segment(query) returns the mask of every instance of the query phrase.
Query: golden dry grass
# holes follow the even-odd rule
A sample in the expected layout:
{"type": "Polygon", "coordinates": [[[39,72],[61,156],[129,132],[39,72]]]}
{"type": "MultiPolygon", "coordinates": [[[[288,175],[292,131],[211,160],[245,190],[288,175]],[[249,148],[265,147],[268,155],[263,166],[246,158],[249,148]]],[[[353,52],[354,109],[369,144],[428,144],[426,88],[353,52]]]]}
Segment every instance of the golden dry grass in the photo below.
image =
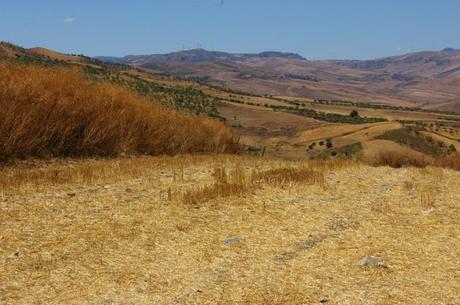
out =
{"type": "Polygon", "coordinates": [[[0,161],[35,156],[117,156],[125,154],[146,154],[151,155],[206,152],[210,153],[235,152],[238,148],[238,137],[220,122],[175,111],[150,102],[127,89],[105,82],[91,82],[76,68],[63,68],[49,69],[43,67],[0,62],[0,161]]]}
{"type": "Polygon", "coordinates": [[[372,167],[348,161],[322,162],[305,162],[230,156],[198,157],[191,156],[110,160],[58,161],[33,166],[17,164],[9,173],[18,177],[14,187],[3,180],[4,193],[0,200],[0,304],[318,304],[322,301],[329,304],[460,304],[459,264],[460,240],[458,172],[437,168],[404,168],[372,167]],[[260,186],[242,192],[208,198],[196,205],[183,204],[185,192],[196,192],[219,181],[249,183],[248,178],[259,176],[260,186]],[[366,256],[383,257],[386,267],[357,265],[366,256]],[[311,180],[311,175],[303,175],[308,169],[322,174],[324,182],[311,180]],[[79,180],[78,176],[88,168],[87,178],[79,180]],[[53,171],[62,173],[62,179],[53,177],[53,171]]]}

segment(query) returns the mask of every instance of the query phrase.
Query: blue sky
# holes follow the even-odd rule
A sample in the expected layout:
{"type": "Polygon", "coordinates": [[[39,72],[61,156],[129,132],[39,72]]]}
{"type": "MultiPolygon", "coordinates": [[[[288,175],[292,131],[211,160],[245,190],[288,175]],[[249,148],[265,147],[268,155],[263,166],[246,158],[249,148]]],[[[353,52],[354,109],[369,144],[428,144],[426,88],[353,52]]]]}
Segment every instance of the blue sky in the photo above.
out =
{"type": "Polygon", "coordinates": [[[26,47],[41,46],[68,53],[83,53],[91,56],[162,53],[191,48],[201,47],[206,49],[236,52],[258,52],[268,50],[296,52],[310,59],[360,59],[373,58],[421,50],[441,49],[445,47],[460,48],[460,0],[315,0],[132,0],[126,1],[110,0],[23,0],[19,1],[1,1],[0,6],[0,40],[6,40],[26,47]]]}

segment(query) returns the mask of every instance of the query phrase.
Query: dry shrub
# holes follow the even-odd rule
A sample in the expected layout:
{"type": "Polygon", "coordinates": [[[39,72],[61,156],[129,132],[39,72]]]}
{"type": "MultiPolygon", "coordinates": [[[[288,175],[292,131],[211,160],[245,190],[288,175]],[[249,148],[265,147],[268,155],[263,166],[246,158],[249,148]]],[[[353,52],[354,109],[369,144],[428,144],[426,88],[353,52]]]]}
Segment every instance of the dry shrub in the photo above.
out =
{"type": "Polygon", "coordinates": [[[408,192],[410,192],[415,189],[416,186],[414,182],[412,181],[404,181],[403,185],[403,189],[408,192]]]}
{"type": "Polygon", "coordinates": [[[432,161],[426,157],[418,155],[412,154],[403,153],[394,151],[390,151],[386,152],[382,152],[371,162],[376,166],[389,166],[395,168],[408,167],[406,166],[417,167],[422,168],[432,164],[432,161]]]}
{"type": "Polygon", "coordinates": [[[221,197],[240,196],[252,189],[250,184],[244,172],[240,167],[238,167],[228,173],[224,168],[215,168],[213,174],[214,183],[197,190],[188,191],[183,195],[183,203],[194,205],[221,197]]]}
{"type": "Polygon", "coordinates": [[[264,171],[255,171],[250,175],[246,174],[240,166],[227,173],[224,168],[216,168],[213,173],[214,183],[210,185],[198,190],[186,192],[183,198],[183,203],[195,205],[218,198],[233,196],[242,196],[247,193],[263,187],[263,185],[268,185],[272,187],[283,187],[290,184],[295,183],[313,184],[318,183],[322,186],[324,185],[324,172],[306,168],[282,168],[264,171]]]}
{"type": "Polygon", "coordinates": [[[129,90],[107,82],[96,82],[88,80],[78,68],[56,68],[52,69],[38,66],[1,62],[0,70],[0,157],[3,161],[15,158],[59,156],[114,156],[126,154],[146,154],[151,155],[212,152],[212,153],[233,152],[238,151],[238,138],[222,123],[209,119],[193,116],[152,103],[129,90]]]}
{"type": "Polygon", "coordinates": [[[392,151],[390,152],[383,152],[376,157],[371,163],[376,166],[389,166],[394,168],[409,167],[414,167],[423,168],[429,166],[433,166],[452,169],[456,170],[460,170],[460,154],[457,153],[445,156],[441,156],[436,158],[431,158],[426,156],[392,151]]]}
{"type": "Polygon", "coordinates": [[[423,191],[425,192],[421,192],[419,196],[421,205],[425,208],[430,208],[434,206],[436,201],[436,193],[435,193],[428,191],[423,191]]]}
{"type": "Polygon", "coordinates": [[[312,165],[316,170],[325,171],[333,171],[338,170],[352,166],[358,166],[361,164],[360,160],[354,159],[356,160],[344,158],[329,158],[331,159],[318,160],[310,161],[310,162],[306,164],[311,167],[312,165]]]}
{"type": "Polygon", "coordinates": [[[455,153],[445,158],[436,159],[434,164],[439,167],[448,168],[450,168],[459,171],[460,169],[460,155],[459,153],[455,153]]]}

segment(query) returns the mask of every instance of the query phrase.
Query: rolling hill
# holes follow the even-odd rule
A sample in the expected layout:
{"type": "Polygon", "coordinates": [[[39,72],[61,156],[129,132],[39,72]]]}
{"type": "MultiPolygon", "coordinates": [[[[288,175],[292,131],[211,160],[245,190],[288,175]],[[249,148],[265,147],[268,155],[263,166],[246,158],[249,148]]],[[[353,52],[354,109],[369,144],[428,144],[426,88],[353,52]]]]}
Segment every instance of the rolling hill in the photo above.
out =
{"type": "Polygon", "coordinates": [[[460,50],[448,48],[441,51],[430,51],[411,53],[403,55],[371,60],[332,60],[310,61],[296,54],[275,52],[265,52],[257,54],[235,54],[198,49],[164,54],[129,56],[120,58],[108,57],[97,57],[101,60],[129,65],[149,70],[183,77],[205,83],[224,86],[237,90],[262,95],[275,95],[335,99],[348,99],[361,102],[375,102],[403,106],[414,106],[429,109],[460,111],[460,50]]]}
{"type": "Polygon", "coordinates": [[[106,157],[142,155],[171,155],[183,153],[228,152],[233,147],[238,150],[238,136],[233,131],[218,120],[207,118],[215,115],[212,109],[207,109],[207,105],[214,105],[201,90],[173,85],[163,86],[150,80],[142,80],[135,69],[108,65],[84,56],[64,54],[42,48],[26,49],[1,42],[0,47],[0,111],[0,163],[6,163],[16,159],[63,157],[106,157]]]}
{"type": "MultiPolygon", "coordinates": [[[[385,152],[398,152],[413,156],[420,156],[429,160],[449,155],[456,150],[460,150],[460,116],[456,113],[409,107],[412,103],[401,103],[397,106],[378,103],[361,103],[338,99],[316,99],[300,97],[258,95],[246,93],[193,80],[164,74],[171,62],[178,62],[184,67],[197,68],[205,66],[210,67],[206,71],[220,71],[225,75],[232,65],[236,67],[233,73],[245,65],[247,73],[259,72],[265,84],[272,84],[271,91],[289,82],[289,78],[271,69],[270,75],[265,68],[248,68],[249,64],[276,62],[289,62],[304,65],[321,64],[306,60],[295,54],[271,52],[233,55],[220,52],[197,51],[158,57],[165,71],[153,71],[130,66],[125,63],[109,63],[82,55],[64,54],[43,48],[27,49],[4,42],[0,44],[0,61],[36,66],[72,74],[81,72],[95,82],[124,87],[139,96],[157,104],[221,121],[237,134],[243,149],[251,154],[294,159],[310,159],[336,157],[375,159],[385,152]],[[358,116],[350,116],[354,110],[358,116]]],[[[336,61],[334,66],[348,72],[358,68],[373,71],[391,66],[387,61],[367,63],[348,61],[336,61]]],[[[240,75],[241,83],[251,89],[256,79],[240,75]]],[[[313,76],[297,81],[305,83],[323,83],[320,79],[315,80],[313,76]]],[[[444,50],[446,54],[457,54],[455,50],[444,50]]],[[[22,81],[35,78],[19,76],[22,81]]],[[[288,66],[278,66],[278,70],[290,68],[288,66]]],[[[40,69],[34,68],[40,75],[45,73],[40,69]]],[[[399,59],[405,63],[414,59],[399,59]]],[[[118,61],[105,58],[105,61],[118,61]]],[[[291,72],[290,79],[295,76],[291,72]]]]}

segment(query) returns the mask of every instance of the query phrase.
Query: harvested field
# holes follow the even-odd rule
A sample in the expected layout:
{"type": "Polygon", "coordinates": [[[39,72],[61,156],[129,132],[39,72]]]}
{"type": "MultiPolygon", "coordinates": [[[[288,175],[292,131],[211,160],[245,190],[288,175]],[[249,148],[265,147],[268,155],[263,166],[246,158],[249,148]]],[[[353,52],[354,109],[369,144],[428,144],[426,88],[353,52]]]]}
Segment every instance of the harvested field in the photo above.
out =
{"type": "Polygon", "coordinates": [[[184,156],[105,160],[31,162],[3,169],[0,185],[0,304],[344,304],[460,304],[459,260],[460,252],[459,189],[460,172],[435,168],[428,169],[372,167],[349,161],[294,161],[226,156],[184,156]],[[208,186],[236,182],[246,187],[243,191],[215,194],[203,192],[208,186]],[[186,200],[186,194],[198,195],[194,201],[186,200]]]}

